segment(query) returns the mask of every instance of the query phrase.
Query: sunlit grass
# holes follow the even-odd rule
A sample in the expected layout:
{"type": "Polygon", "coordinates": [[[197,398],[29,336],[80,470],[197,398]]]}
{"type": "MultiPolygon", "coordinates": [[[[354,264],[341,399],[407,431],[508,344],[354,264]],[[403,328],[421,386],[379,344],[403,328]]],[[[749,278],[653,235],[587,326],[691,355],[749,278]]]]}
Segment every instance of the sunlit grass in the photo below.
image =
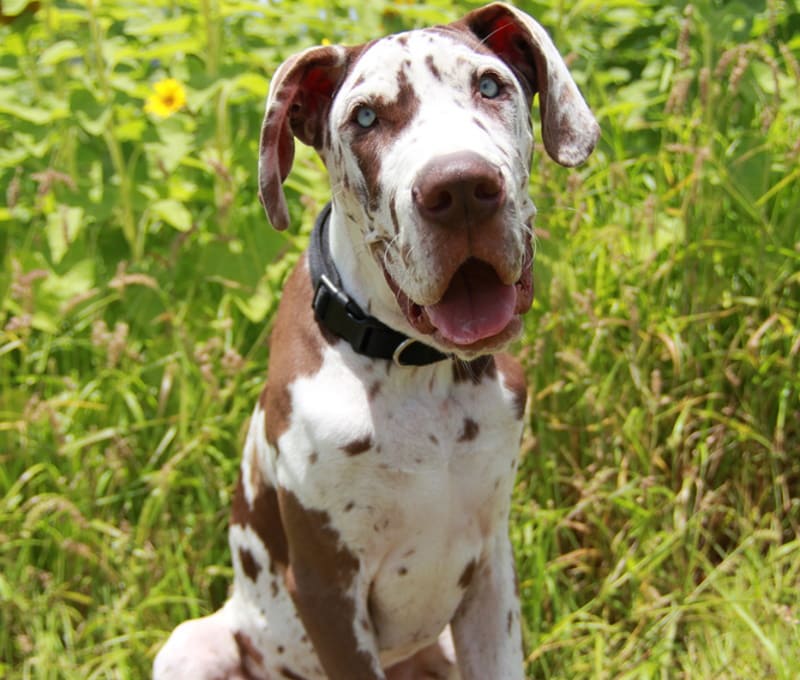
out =
{"type": "MultiPolygon", "coordinates": [[[[800,226],[800,100],[796,4],[774,0],[760,10],[708,0],[684,4],[579,2],[521,4],[552,29],[603,126],[603,140],[587,166],[568,172],[537,154],[530,189],[539,209],[535,301],[519,351],[529,375],[530,405],[511,530],[518,557],[530,678],[793,678],[800,667],[800,226]]],[[[211,611],[224,601],[231,576],[225,531],[244,425],[265,378],[268,331],[283,281],[328,190],[319,160],[303,148],[287,185],[295,230],[288,236],[270,231],[255,195],[258,133],[269,76],[282,59],[306,45],[325,40],[355,43],[388,31],[454,19],[465,7],[378,2],[339,7],[320,3],[126,3],[43,3],[39,10],[0,28],[0,247],[0,676],[12,678],[143,678],[167,633],[181,620],[211,611]],[[143,111],[155,85],[169,77],[186,89],[186,104],[162,118],[143,111]]]]}

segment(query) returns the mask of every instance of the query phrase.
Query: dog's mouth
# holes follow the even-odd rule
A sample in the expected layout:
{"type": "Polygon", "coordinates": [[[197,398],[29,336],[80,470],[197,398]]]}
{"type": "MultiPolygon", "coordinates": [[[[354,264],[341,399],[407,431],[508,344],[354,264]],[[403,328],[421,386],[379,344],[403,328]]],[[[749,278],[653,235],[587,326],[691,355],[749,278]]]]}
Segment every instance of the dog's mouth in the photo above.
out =
{"type": "Polygon", "coordinates": [[[492,265],[480,259],[470,258],[461,264],[452,276],[442,297],[435,304],[423,305],[415,303],[394,283],[385,271],[386,277],[405,316],[413,328],[420,333],[431,336],[437,343],[449,348],[470,352],[495,349],[513,339],[521,330],[521,316],[530,308],[533,298],[532,265],[531,245],[527,248],[520,278],[512,284],[505,284],[492,265]]]}

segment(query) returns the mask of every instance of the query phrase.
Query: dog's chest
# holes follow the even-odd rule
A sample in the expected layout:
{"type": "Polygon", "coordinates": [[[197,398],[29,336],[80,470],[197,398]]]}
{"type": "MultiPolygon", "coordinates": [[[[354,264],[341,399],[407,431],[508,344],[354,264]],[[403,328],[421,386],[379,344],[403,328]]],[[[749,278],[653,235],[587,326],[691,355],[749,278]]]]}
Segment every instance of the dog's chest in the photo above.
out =
{"type": "Polygon", "coordinates": [[[360,507],[406,506],[398,509],[402,517],[416,514],[431,499],[441,509],[459,509],[479,517],[498,483],[512,478],[522,424],[516,403],[517,395],[506,386],[506,376],[493,364],[480,375],[455,375],[450,361],[422,369],[397,368],[386,362],[375,362],[350,356],[344,362],[337,348],[327,348],[319,372],[299,378],[289,387],[291,419],[279,442],[278,484],[302,480],[300,494],[312,507],[325,510],[346,525],[345,515],[360,507]],[[362,370],[352,370],[355,362],[362,370]]]}
{"type": "Polygon", "coordinates": [[[292,406],[291,422],[279,441],[280,454],[275,461],[278,484],[292,488],[306,507],[324,512],[346,548],[357,556],[370,589],[370,610],[381,648],[401,649],[435,637],[453,614],[497,531],[505,531],[521,428],[518,395],[507,386],[507,378],[494,363],[482,366],[480,375],[462,367],[460,374],[449,361],[426,369],[400,368],[347,355],[346,361],[334,347],[326,349],[319,372],[297,380],[289,389],[292,406]]]}

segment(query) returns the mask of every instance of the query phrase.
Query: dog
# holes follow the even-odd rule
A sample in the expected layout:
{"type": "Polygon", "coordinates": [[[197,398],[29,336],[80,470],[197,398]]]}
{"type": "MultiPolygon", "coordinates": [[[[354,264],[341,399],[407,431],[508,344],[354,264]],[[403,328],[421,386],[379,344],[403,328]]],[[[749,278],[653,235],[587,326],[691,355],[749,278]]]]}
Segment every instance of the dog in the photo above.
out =
{"type": "Polygon", "coordinates": [[[228,531],[234,569],[233,593],[223,608],[206,618],[185,622],[175,630],[154,661],[155,680],[383,680],[520,680],[524,671],[520,607],[508,521],[527,395],[523,369],[504,349],[521,333],[522,317],[532,304],[532,227],[536,209],[528,194],[533,148],[531,102],[538,92],[544,148],[557,163],[573,167],[588,158],[600,134],[598,125],[547,33],[534,19],[509,5],[498,3],[478,9],[451,24],[388,36],[360,46],[314,46],[288,59],[276,71],[268,95],[259,151],[259,195],[272,226],[284,230],[291,222],[282,186],[293,164],[295,138],[317,149],[329,172],[333,198],[316,223],[310,247],[286,282],[272,335],[267,384],[251,417],[228,531]]]}

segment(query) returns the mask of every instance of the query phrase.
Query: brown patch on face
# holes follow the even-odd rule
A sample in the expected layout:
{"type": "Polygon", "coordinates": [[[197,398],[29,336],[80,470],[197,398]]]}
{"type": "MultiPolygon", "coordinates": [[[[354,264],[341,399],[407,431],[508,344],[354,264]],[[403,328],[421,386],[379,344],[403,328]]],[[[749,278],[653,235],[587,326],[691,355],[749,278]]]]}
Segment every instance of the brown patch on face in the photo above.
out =
{"type": "Polygon", "coordinates": [[[294,494],[282,488],[279,496],[281,509],[290,539],[289,550],[290,565],[286,574],[287,587],[325,671],[329,677],[374,678],[373,660],[370,654],[360,649],[353,625],[357,621],[356,604],[350,591],[359,571],[359,559],[342,544],[339,533],[331,526],[329,514],[321,511],[305,508],[294,494]]]}
{"type": "Polygon", "coordinates": [[[465,418],[462,426],[462,430],[458,438],[458,442],[465,442],[474,440],[478,434],[480,429],[478,423],[470,418],[465,418]]]}
{"type": "Polygon", "coordinates": [[[239,556],[242,567],[246,575],[254,582],[256,582],[262,567],[257,561],[251,551],[245,548],[239,548],[239,556]]]}
{"type": "Polygon", "coordinates": [[[264,658],[261,652],[257,649],[252,640],[248,635],[240,631],[236,631],[233,636],[239,652],[241,663],[241,670],[244,674],[245,678],[253,678],[247,667],[252,663],[259,667],[263,667],[264,658]]]}
{"type": "Polygon", "coordinates": [[[484,377],[489,378],[493,378],[496,374],[496,369],[493,355],[485,355],[470,361],[465,361],[457,360],[453,362],[453,378],[456,383],[460,383],[470,381],[476,385],[480,384],[484,377]]]}
{"type": "Polygon", "coordinates": [[[287,280],[271,337],[267,385],[261,395],[260,403],[265,413],[266,436],[269,443],[276,447],[279,438],[288,427],[291,419],[291,397],[288,386],[300,377],[317,373],[322,363],[322,357],[325,346],[337,342],[336,338],[326,331],[322,331],[314,318],[311,303],[313,292],[306,259],[303,258],[287,280]]]}
{"type": "Polygon", "coordinates": [[[512,394],[512,402],[515,416],[518,420],[523,418],[527,399],[527,380],[523,369],[519,361],[514,358],[510,355],[504,353],[496,355],[495,359],[504,383],[506,387],[512,394]]]}
{"type": "Polygon", "coordinates": [[[474,576],[475,570],[477,566],[476,560],[472,559],[466,566],[459,579],[458,584],[462,589],[466,590],[469,586],[474,576]]]}
{"type": "Polygon", "coordinates": [[[359,455],[367,451],[371,448],[373,443],[371,435],[366,435],[366,436],[351,442],[340,448],[346,453],[351,456],[359,455]]]}
{"type": "Polygon", "coordinates": [[[367,203],[372,209],[376,209],[381,195],[380,179],[382,155],[392,140],[415,119],[421,101],[402,66],[395,75],[399,90],[396,99],[388,101],[378,96],[369,103],[376,112],[378,117],[377,123],[369,129],[360,129],[356,123],[349,123],[355,127],[351,146],[361,173],[364,179],[367,203]]]}
{"type": "Polygon", "coordinates": [[[296,673],[287,667],[284,666],[279,669],[281,676],[290,680],[306,680],[306,678],[296,673]]]}
{"type": "Polygon", "coordinates": [[[248,504],[245,494],[242,478],[240,474],[234,494],[231,518],[231,523],[244,527],[250,527],[263,543],[270,557],[270,572],[275,573],[278,568],[285,569],[288,563],[288,548],[278,503],[278,496],[274,488],[266,483],[261,477],[255,485],[255,495],[252,505],[248,504]]]}

